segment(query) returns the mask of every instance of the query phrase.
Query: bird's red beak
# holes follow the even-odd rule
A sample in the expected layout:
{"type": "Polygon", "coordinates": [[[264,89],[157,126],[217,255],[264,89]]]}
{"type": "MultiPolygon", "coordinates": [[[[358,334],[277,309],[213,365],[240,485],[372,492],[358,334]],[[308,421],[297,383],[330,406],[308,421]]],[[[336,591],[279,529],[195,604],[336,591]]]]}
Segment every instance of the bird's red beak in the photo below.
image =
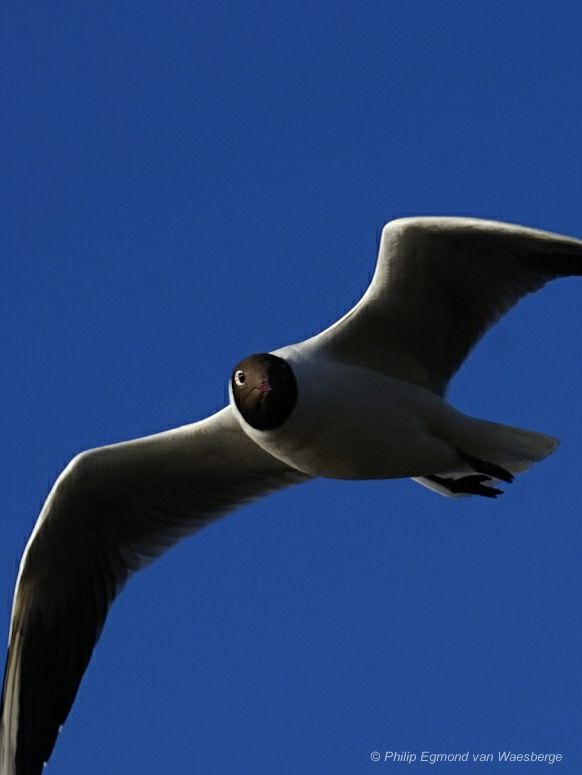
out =
{"type": "Polygon", "coordinates": [[[269,381],[267,377],[264,377],[260,384],[258,385],[256,389],[261,393],[266,393],[270,392],[272,388],[269,381]]]}

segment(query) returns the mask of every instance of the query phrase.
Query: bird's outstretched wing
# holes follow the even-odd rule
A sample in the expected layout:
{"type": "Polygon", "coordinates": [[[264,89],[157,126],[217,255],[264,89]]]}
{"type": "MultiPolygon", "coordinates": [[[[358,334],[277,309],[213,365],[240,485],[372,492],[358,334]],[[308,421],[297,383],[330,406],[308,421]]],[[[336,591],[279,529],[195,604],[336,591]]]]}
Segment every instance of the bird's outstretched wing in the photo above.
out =
{"type": "Polygon", "coordinates": [[[312,344],[335,359],[370,368],[418,384],[443,395],[449,381],[473,347],[487,330],[524,295],[539,289],[548,281],[559,277],[582,274],[582,241],[520,226],[470,218],[436,217],[415,217],[392,221],[384,227],[374,277],[362,299],[339,321],[311,340],[312,344]]]}
{"type": "Polygon", "coordinates": [[[3,690],[0,729],[0,775],[38,775],[53,749],[59,728],[66,719],[111,604],[129,576],[180,539],[243,504],[275,490],[310,478],[270,456],[247,438],[229,407],[203,421],[153,436],[90,451],[77,456],[58,479],[48,497],[23,554],[15,590],[3,690]]]}

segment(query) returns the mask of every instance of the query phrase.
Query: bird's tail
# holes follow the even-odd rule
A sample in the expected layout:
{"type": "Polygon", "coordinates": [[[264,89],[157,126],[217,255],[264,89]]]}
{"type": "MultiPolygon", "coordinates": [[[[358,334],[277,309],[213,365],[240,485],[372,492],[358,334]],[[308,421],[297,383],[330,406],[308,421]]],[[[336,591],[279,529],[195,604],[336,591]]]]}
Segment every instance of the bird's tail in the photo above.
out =
{"type": "MultiPolygon", "coordinates": [[[[481,492],[463,492],[463,487],[458,487],[454,484],[463,477],[471,476],[476,473],[487,474],[487,470],[479,471],[478,460],[493,464],[491,468],[500,467],[513,475],[522,473],[554,452],[559,445],[559,439],[540,433],[482,420],[471,419],[469,423],[464,423],[461,436],[455,443],[460,452],[459,465],[450,470],[435,472],[435,477],[419,477],[414,479],[420,484],[449,497],[458,497],[474,494],[485,494],[481,492]],[[467,459],[473,459],[478,462],[469,463],[467,459]]],[[[495,485],[502,480],[493,473],[482,483],[486,486],[495,485]]]]}
{"type": "Polygon", "coordinates": [[[484,460],[489,460],[507,469],[513,474],[521,473],[553,453],[559,445],[559,439],[537,432],[482,420],[474,420],[461,449],[469,454],[484,460]]]}

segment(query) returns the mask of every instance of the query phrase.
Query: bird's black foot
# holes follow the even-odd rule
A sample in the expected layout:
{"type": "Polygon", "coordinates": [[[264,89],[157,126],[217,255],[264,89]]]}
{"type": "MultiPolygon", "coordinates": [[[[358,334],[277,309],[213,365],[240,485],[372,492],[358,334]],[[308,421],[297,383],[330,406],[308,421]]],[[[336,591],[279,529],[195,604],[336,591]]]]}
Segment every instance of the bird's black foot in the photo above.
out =
{"type": "Polygon", "coordinates": [[[456,450],[460,458],[465,462],[475,471],[480,474],[485,474],[492,477],[511,484],[514,480],[514,476],[506,469],[496,464],[471,456],[459,449],[456,450]]]}
{"type": "Polygon", "coordinates": [[[462,495],[462,494],[473,495],[479,495],[491,498],[495,498],[499,495],[504,494],[502,490],[482,484],[491,480],[489,476],[477,474],[458,477],[457,479],[435,475],[427,476],[426,478],[447,489],[453,494],[462,495]]]}

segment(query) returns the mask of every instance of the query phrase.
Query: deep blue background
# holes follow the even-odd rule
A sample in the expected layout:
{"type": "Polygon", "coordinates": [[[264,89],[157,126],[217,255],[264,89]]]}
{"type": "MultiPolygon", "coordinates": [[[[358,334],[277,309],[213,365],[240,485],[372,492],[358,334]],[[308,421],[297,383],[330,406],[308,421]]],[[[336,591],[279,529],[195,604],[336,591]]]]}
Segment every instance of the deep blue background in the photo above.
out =
{"type": "MultiPolygon", "coordinates": [[[[577,3],[343,2],[306,3],[8,2],[0,13],[1,143],[2,523],[0,554],[0,632],[6,633],[18,558],[48,489],[67,459],[80,450],[194,421],[223,406],[229,370],[244,355],[303,339],[333,322],[360,297],[373,271],[378,234],[383,222],[404,214],[465,214],[496,218],[582,236],[581,6],[577,3]]],[[[516,482],[501,499],[449,501],[406,481],[366,483],[315,482],[252,505],[185,542],[131,582],[115,606],[46,773],[121,774],[426,772],[428,766],[372,764],[370,751],[554,751],[565,755],[562,765],[504,766],[512,772],[582,773],[581,709],[580,524],[582,281],[557,282],[520,305],[481,344],[452,385],[449,398],[466,413],[554,434],[564,442],[555,456],[516,482]]],[[[449,765],[438,772],[490,771],[498,766],[449,765]]]]}

